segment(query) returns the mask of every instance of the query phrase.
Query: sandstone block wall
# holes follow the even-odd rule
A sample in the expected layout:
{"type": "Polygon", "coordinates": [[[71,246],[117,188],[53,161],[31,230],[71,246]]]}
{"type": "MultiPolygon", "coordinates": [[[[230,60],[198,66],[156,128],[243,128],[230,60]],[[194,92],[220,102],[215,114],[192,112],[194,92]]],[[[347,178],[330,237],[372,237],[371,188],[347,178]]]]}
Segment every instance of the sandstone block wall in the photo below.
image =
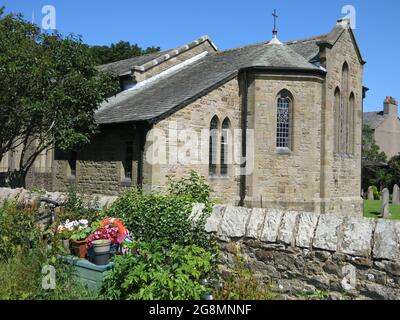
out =
{"type": "Polygon", "coordinates": [[[249,191],[246,198],[246,203],[253,207],[275,207],[280,206],[284,208],[320,212],[319,204],[320,188],[321,132],[321,120],[316,115],[320,113],[322,92],[322,78],[306,76],[270,75],[256,74],[249,90],[249,110],[248,114],[249,128],[254,130],[254,173],[246,180],[249,191]],[[284,90],[289,91],[292,97],[290,117],[290,129],[291,145],[287,153],[282,154],[276,147],[277,125],[277,107],[278,95],[284,90]]]}
{"type": "Polygon", "coordinates": [[[216,206],[206,225],[206,230],[217,238],[222,252],[220,263],[221,269],[228,272],[232,268],[234,253],[240,251],[249,266],[260,280],[267,282],[272,281],[275,289],[285,296],[295,297],[301,294],[310,294],[320,291],[325,292],[338,299],[400,299],[400,221],[380,220],[332,215],[321,215],[313,213],[290,211],[259,209],[250,209],[228,206],[216,206]]]}
{"type": "Polygon", "coordinates": [[[363,95],[362,91],[363,81],[363,68],[356,50],[356,45],[351,35],[349,30],[345,30],[333,47],[330,49],[325,49],[326,64],[324,66],[327,70],[327,75],[324,87],[323,104],[320,112],[321,116],[320,121],[325,124],[325,130],[322,141],[323,147],[321,156],[322,174],[321,198],[323,199],[323,212],[329,213],[342,212],[347,212],[356,214],[362,212],[362,201],[360,196],[361,184],[361,154],[362,132],[362,103],[363,95]],[[349,77],[348,96],[343,98],[349,99],[351,93],[353,93],[355,98],[355,108],[353,111],[354,127],[353,138],[353,144],[354,150],[353,154],[336,154],[334,148],[335,126],[334,103],[334,95],[336,88],[340,88],[342,95],[346,91],[342,82],[342,68],[345,63],[348,63],[349,73],[349,77]]]}
{"type": "MultiPolygon", "coordinates": [[[[4,188],[0,188],[0,205],[6,202],[15,202],[19,204],[31,204],[35,203],[46,202],[43,200],[49,200],[57,203],[61,205],[65,204],[67,197],[66,193],[58,192],[46,192],[42,193],[34,192],[21,188],[16,189],[4,188]]],[[[117,197],[112,196],[98,195],[92,194],[94,195],[87,195],[83,196],[84,201],[84,205],[91,208],[100,210],[110,206],[116,201],[117,197]]]]}
{"type": "MultiPolygon", "coordinates": [[[[228,172],[228,176],[209,176],[208,155],[209,138],[208,134],[202,142],[205,143],[205,149],[206,154],[201,155],[198,151],[200,150],[200,140],[202,137],[202,130],[209,130],[211,121],[214,116],[218,116],[220,126],[226,117],[230,120],[230,129],[241,129],[240,122],[241,111],[238,80],[235,78],[216,89],[173,114],[166,119],[154,125],[154,129],[159,131],[165,133],[167,146],[166,153],[166,163],[153,165],[151,166],[146,157],[144,163],[144,185],[148,188],[156,189],[166,184],[167,176],[184,177],[192,170],[205,177],[214,191],[213,197],[225,203],[234,204],[238,204],[239,200],[239,187],[240,177],[234,172],[240,168],[239,164],[230,166],[228,172]],[[189,154],[187,159],[187,163],[178,158],[177,149],[183,147],[185,141],[177,139],[185,130],[193,130],[199,139],[199,147],[189,154]],[[206,164],[202,160],[202,156],[205,156],[206,164]]],[[[220,146],[218,143],[217,150],[217,159],[220,159],[220,146]]],[[[147,142],[145,154],[148,155],[147,151],[152,142],[147,142]]],[[[231,142],[230,151],[233,150],[231,142]]]]}

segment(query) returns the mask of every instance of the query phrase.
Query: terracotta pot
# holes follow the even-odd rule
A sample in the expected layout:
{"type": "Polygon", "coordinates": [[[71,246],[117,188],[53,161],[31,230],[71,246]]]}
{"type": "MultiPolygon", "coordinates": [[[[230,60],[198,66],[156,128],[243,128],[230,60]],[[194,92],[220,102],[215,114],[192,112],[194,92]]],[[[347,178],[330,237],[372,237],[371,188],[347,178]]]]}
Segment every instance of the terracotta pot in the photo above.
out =
{"type": "Polygon", "coordinates": [[[87,249],[86,244],[87,244],[86,240],[76,241],[77,240],[72,240],[72,247],[74,255],[78,257],[83,259],[86,258],[88,251],[87,253],[87,249]]]}

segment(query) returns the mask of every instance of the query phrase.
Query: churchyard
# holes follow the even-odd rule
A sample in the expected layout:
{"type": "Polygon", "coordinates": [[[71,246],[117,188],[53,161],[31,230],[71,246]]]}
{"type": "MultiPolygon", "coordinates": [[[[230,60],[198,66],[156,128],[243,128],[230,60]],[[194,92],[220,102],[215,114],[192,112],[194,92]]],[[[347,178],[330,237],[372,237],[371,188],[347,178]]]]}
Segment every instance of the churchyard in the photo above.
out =
{"type": "Polygon", "coordinates": [[[382,218],[384,213],[386,219],[400,220],[400,202],[399,189],[398,185],[395,185],[391,194],[390,195],[389,189],[385,188],[380,192],[377,191],[376,187],[372,186],[369,188],[364,200],[364,216],[368,218],[382,218]]]}

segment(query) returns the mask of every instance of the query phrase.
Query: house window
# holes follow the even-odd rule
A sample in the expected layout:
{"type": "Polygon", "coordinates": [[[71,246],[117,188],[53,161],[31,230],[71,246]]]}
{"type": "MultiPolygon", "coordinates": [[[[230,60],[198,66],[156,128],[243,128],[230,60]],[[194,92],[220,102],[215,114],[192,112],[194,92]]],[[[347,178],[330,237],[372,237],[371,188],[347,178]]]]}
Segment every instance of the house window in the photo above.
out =
{"type": "Polygon", "coordinates": [[[125,150],[124,169],[124,174],[125,180],[132,180],[133,166],[132,167],[133,159],[133,142],[131,141],[125,143],[125,150]]]}
{"type": "Polygon", "coordinates": [[[229,140],[230,136],[229,133],[230,133],[229,129],[230,127],[228,118],[227,118],[223,121],[222,125],[221,140],[221,161],[220,174],[223,175],[227,175],[228,173],[228,164],[229,140]]]}
{"type": "Polygon", "coordinates": [[[291,149],[290,129],[292,106],[292,100],[289,93],[284,91],[278,96],[277,103],[277,139],[276,144],[277,148],[287,149],[291,149]]]}
{"type": "Polygon", "coordinates": [[[217,116],[214,116],[211,121],[210,126],[209,148],[209,175],[212,176],[217,174],[217,149],[218,131],[219,121],[217,116]]]}
{"type": "Polygon", "coordinates": [[[76,167],[77,169],[77,152],[73,151],[72,151],[70,155],[69,162],[68,160],[70,172],[70,177],[75,178],[76,178],[77,172],[76,167]]]}

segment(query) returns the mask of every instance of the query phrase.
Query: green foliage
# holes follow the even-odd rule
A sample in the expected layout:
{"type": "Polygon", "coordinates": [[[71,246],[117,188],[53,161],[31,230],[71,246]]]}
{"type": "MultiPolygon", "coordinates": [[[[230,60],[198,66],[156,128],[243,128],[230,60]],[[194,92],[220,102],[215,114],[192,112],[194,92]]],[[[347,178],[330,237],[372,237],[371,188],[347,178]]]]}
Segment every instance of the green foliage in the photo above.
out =
{"type": "Polygon", "coordinates": [[[160,51],[160,47],[150,47],[143,49],[136,44],[130,44],[130,42],[125,41],[121,41],[115,44],[111,44],[111,46],[94,46],[90,48],[90,50],[95,60],[97,65],[100,65],[109,63],[134,57],[152,53],[160,51]]]}
{"type": "Polygon", "coordinates": [[[129,253],[125,256],[115,256],[115,269],[107,274],[103,285],[102,292],[103,298],[110,299],[151,300],[196,300],[200,299],[202,294],[206,292],[206,288],[200,284],[201,279],[205,278],[212,270],[212,255],[203,249],[194,245],[186,246],[173,245],[170,247],[169,243],[154,241],[150,243],[137,242],[131,245],[129,253]]]}
{"type": "Polygon", "coordinates": [[[374,185],[370,186],[372,187],[372,189],[374,197],[375,200],[379,200],[380,198],[380,192],[379,192],[377,187],[374,185]]]}
{"type": "Polygon", "coordinates": [[[204,229],[204,225],[211,212],[211,204],[209,200],[209,189],[204,180],[193,173],[191,173],[190,177],[177,180],[170,179],[168,189],[169,190],[166,194],[156,193],[151,193],[145,194],[141,189],[135,189],[121,196],[106,212],[108,216],[116,217],[120,217],[129,230],[138,240],[148,242],[153,240],[166,241],[174,244],[185,245],[195,244],[208,250],[214,250],[213,245],[204,229]],[[206,205],[196,224],[193,223],[190,217],[192,212],[193,205],[199,201],[201,201],[206,205]]]}
{"type": "Polygon", "coordinates": [[[240,255],[238,251],[233,255],[234,261],[234,267],[230,275],[225,282],[222,290],[216,290],[214,293],[216,300],[270,300],[275,298],[275,296],[272,292],[271,286],[257,280],[251,270],[246,267],[244,259],[240,255]]]}
{"type": "Polygon", "coordinates": [[[170,195],[182,196],[186,196],[191,198],[193,202],[209,204],[210,195],[212,191],[210,187],[206,182],[204,177],[199,176],[194,170],[190,170],[189,175],[183,177],[180,179],[176,179],[172,176],[168,176],[167,189],[170,195]]]}
{"type": "Polygon", "coordinates": [[[362,187],[366,190],[372,185],[385,186],[392,178],[389,176],[386,168],[387,158],[384,152],[381,152],[379,147],[376,143],[374,136],[374,130],[366,125],[363,126],[362,143],[362,187]]]}
{"type": "Polygon", "coordinates": [[[5,261],[16,254],[17,251],[21,251],[25,252],[37,247],[43,235],[42,231],[37,224],[38,213],[34,210],[20,209],[16,208],[14,203],[8,203],[0,208],[0,260],[5,261]]]}
{"type": "Polygon", "coordinates": [[[90,299],[97,297],[85,287],[73,280],[73,271],[71,266],[53,260],[51,264],[56,269],[56,288],[53,290],[46,290],[42,288],[42,268],[48,264],[48,254],[45,248],[45,242],[42,246],[34,249],[22,251],[17,251],[14,256],[7,261],[0,262],[0,300],[67,300],[90,299]]]}
{"type": "Polygon", "coordinates": [[[56,32],[51,34],[42,32],[39,27],[27,21],[20,15],[9,14],[0,17],[0,124],[0,160],[4,153],[15,147],[15,141],[20,141],[22,152],[20,170],[11,175],[13,185],[23,185],[26,173],[38,155],[49,146],[55,144],[61,150],[75,149],[89,142],[93,134],[97,132],[97,125],[94,118],[94,114],[100,103],[118,91],[118,82],[110,75],[101,73],[96,69],[94,60],[89,48],[83,44],[81,38],[73,35],[63,36],[56,32]]]}
{"type": "Polygon", "coordinates": [[[82,192],[74,185],[70,185],[67,190],[67,196],[66,201],[64,205],[60,214],[56,217],[59,224],[67,220],[73,221],[74,220],[87,219],[91,223],[100,220],[104,219],[106,217],[104,212],[100,210],[96,209],[98,207],[97,198],[92,201],[90,195],[86,195],[82,192]]]}
{"type": "Polygon", "coordinates": [[[21,209],[16,208],[15,203],[8,203],[0,207],[0,300],[17,299],[26,299],[33,300],[43,299],[47,300],[52,299],[64,300],[71,299],[85,299],[94,298],[93,294],[81,285],[73,282],[72,268],[60,262],[56,258],[62,249],[57,237],[45,240],[46,231],[41,229],[37,223],[37,212],[33,210],[21,209]],[[50,264],[56,268],[56,290],[45,291],[42,287],[42,276],[41,272],[43,267],[43,266],[50,264]]]}

